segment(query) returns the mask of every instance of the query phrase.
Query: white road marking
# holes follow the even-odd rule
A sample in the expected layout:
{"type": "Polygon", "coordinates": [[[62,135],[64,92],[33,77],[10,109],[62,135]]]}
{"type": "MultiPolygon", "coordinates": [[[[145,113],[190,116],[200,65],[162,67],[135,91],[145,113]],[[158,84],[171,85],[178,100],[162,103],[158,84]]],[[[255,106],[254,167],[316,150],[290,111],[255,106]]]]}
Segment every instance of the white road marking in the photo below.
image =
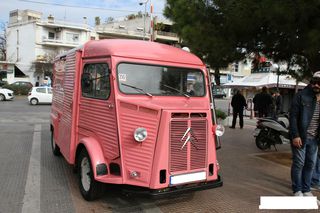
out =
{"type": "Polygon", "coordinates": [[[32,147],[28,171],[27,179],[25,188],[25,192],[23,200],[22,213],[40,213],[40,182],[41,178],[40,174],[41,162],[41,124],[36,124],[34,128],[32,147]]]}

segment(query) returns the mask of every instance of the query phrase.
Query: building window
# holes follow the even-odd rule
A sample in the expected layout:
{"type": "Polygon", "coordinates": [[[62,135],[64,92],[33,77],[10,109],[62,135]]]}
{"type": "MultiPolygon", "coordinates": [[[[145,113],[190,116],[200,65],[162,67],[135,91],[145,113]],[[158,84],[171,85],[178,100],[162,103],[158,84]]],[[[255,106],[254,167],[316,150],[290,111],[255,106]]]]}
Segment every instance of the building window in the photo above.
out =
{"type": "Polygon", "coordinates": [[[108,65],[106,64],[85,64],[81,80],[82,96],[91,98],[102,99],[108,99],[110,94],[110,85],[109,72],[108,65]]]}
{"type": "Polygon", "coordinates": [[[239,64],[240,63],[236,62],[234,64],[234,72],[238,72],[239,70],[239,64]]]}
{"type": "Polygon", "coordinates": [[[79,34],[75,33],[66,33],[66,38],[68,42],[79,42],[79,34]]]}
{"type": "Polygon", "coordinates": [[[49,32],[48,35],[48,39],[55,39],[55,33],[51,32],[49,32]]]}

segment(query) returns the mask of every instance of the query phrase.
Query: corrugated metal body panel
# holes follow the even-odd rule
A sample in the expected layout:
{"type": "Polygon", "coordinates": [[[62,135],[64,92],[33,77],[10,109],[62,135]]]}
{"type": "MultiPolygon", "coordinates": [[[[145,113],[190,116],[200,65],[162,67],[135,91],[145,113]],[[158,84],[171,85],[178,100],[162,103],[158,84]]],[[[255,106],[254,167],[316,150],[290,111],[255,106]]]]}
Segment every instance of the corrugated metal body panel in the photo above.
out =
{"type": "Polygon", "coordinates": [[[125,103],[120,101],[120,119],[120,130],[122,146],[123,160],[124,165],[128,173],[132,170],[139,172],[141,177],[140,180],[146,183],[148,183],[150,179],[151,170],[153,162],[154,153],[155,145],[157,137],[157,133],[159,122],[159,112],[156,110],[150,109],[133,104],[125,103]],[[142,127],[146,128],[148,134],[146,140],[141,143],[136,142],[134,139],[134,132],[137,127],[142,127]]]}
{"type": "Polygon", "coordinates": [[[63,103],[64,97],[63,88],[65,76],[66,68],[66,61],[62,59],[63,60],[56,61],[54,65],[54,70],[53,95],[52,108],[55,109],[56,109],[62,112],[63,108],[63,103]]]}
{"type": "MultiPolygon", "coordinates": [[[[119,157],[119,145],[118,140],[117,127],[116,116],[114,107],[107,107],[111,104],[109,101],[90,98],[81,97],[80,109],[79,114],[79,127],[88,130],[93,135],[86,135],[88,136],[92,136],[98,139],[102,147],[105,157],[109,159],[114,159],[119,157]]],[[[113,100],[114,96],[112,95],[109,99],[113,100]]]]}
{"type": "Polygon", "coordinates": [[[191,123],[191,127],[193,131],[193,133],[196,139],[195,144],[190,144],[191,148],[191,169],[196,169],[205,168],[206,166],[206,160],[207,154],[206,156],[207,150],[207,121],[205,120],[192,120],[191,123]]]}
{"type": "Polygon", "coordinates": [[[187,119],[172,119],[170,126],[170,163],[169,167],[171,172],[189,172],[196,169],[206,168],[207,150],[207,119],[191,118],[187,119]]]}
{"type": "Polygon", "coordinates": [[[181,140],[185,132],[188,128],[188,122],[189,121],[186,120],[182,121],[173,121],[171,122],[170,131],[170,171],[173,172],[187,170],[187,159],[188,155],[187,150],[187,146],[182,149],[181,149],[183,144],[181,140]]]}
{"type": "Polygon", "coordinates": [[[61,144],[60,147],[66,158],[67,159],[69,159],[69,155],[70,155],[69,151],[70,147],[72,131],[72,108],[73,102],[74,82],[76,62],[76,52],[71,52],[67,57],[65,66],[65,70],[63,82],[63,98],[59,100],[63,100],[62,106],[63,112],[61,116],[61,118],[59,126],[59,140],[61,144]]]}

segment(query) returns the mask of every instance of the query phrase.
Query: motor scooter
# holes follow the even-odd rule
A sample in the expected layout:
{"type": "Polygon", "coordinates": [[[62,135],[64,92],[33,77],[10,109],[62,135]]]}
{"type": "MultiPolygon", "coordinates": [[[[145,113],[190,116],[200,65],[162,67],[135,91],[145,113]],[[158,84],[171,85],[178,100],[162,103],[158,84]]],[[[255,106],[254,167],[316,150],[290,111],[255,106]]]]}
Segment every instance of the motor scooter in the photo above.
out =
{"type": "Polygon", "coordinates": [[[289,134],[289,123],[288,114],[282,114],[276,119],[271,117],[259,118],[258,117],[257,126],[255,130],[254,129],[253,135],[255,138],[256,145],[259,149],[264,150],[268,149],[272,146],[274,146],[275,150],[277,150],[276,145],[279,144],[288,144],[290,143],[289,134]]]}

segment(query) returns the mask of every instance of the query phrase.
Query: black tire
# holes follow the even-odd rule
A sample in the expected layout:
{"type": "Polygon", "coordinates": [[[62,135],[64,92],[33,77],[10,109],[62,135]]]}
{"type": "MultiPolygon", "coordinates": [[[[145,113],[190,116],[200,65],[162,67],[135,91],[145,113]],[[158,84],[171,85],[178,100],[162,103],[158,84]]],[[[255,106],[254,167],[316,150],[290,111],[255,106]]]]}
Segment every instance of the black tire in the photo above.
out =
{"type": "Polygon", "coordinates": [[[90,201],[97,199],[102,196],[105,186],[103,183],[99,182],[94,179],[93,171],[91,163],[91,160],[86,149],[82,149],[79,155],[77,164],[78,166],[78,170],[79,186],[81,194],[85,200],[90,201]]]}
{"type": "Polygon", "coordinates": [[[2,94],[0,94],[0,101],[5,101],[6,99],[4,95],[2,94]]]}
{"type": "Polygon", "coordinates": [[[262,129],[256,138],[256,145],[259,149],[264,150],[269,149],[271,145],[269,140],[267,136],[267,132],[263,130],[262,129]]]}
{"type": "Polygon", "coordinates": [[[55,156],[60,156],[61,154],[60,149],[55,142],[54,137],[54,133],[55,132],[51,131],[51,145],[52,151],[55,156]]]}
{"type": "Polygon", "coordinates": [[[30,104],[33,105],[37,105],[38,103],[38,99],[34,98],[33,97],[30,101],[30,104]]]}

